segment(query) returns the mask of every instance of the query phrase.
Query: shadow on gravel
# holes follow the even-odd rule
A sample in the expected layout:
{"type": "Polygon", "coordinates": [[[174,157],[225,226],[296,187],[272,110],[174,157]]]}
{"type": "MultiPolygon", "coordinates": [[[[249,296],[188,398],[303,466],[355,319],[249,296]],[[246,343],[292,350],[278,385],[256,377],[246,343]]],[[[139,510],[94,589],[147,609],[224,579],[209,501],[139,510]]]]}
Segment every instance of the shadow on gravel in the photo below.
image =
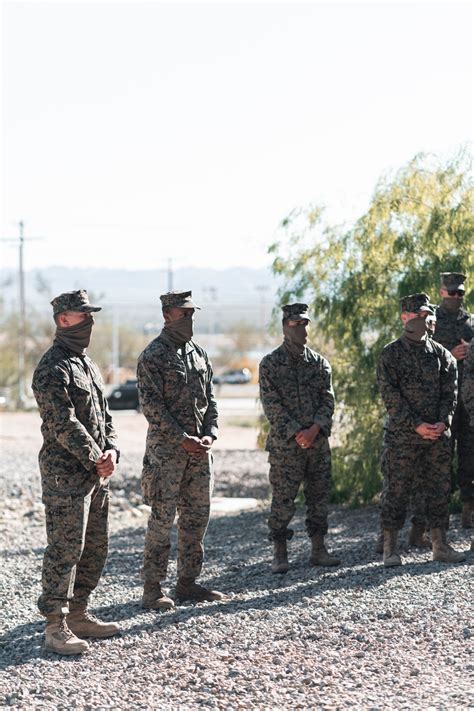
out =
{"type": "Polygon", "coordinates": [[[42,556],[44,551],[44,546],[39,548],[31,548],[25,549],[25,548],[14,550],[8,550],[0,552],[0,555],[2,558],[9,559],[16,556],[28,556],[32,554],[32,553],[36,555],[42,556]]]}
{"type": "MultiPolygon", "coordinates": [[[[384,586],[395,578],[436,574],[449,568],[422,558],[391,569],[383,569],[381,558],[372,552],[377,528],[377,509],[369,509],[348,513],[341,509],[331,509],[329,546],[341,559],[341,566],[334,568],[309,568],[309,542],[304,530],[304,510],[299,508],[294,521],[295,536],[289,543],[290,571],[284,575],[272,575],[270,571],[271,546],[267,539],[266,515],[259,511],[247,511],[236,515],[213,518],[210,523],[206,540],[206,557],[203,576],[203,584],[235,595],[251,593],[251,599],[243,600],[232,598],[225,602],[180,606],[174,611],[155,613],[141,609],[142,584],[140,579],[145,529],[143,524],[121,530],[111,536],[109,557],[101,584],[102,597],[107,599],[107,589],[124,590],[127,601],[116,604],[93,606],[92,610],[101,618],[120,621],[133,620],[132,626],[122,632],[123,636],[132,637],[149,628],[160,630],[194,618],[211,618],[215,615],[234,615],[255,609],[270,610],[303,602],[317,604],[319,596],[329,592],[380,588],[382,600],[384,586]]],[[[72,661],[77,658],[61,658],[42,650],[44,622],[40,621],[20,625],[0,636],[0,669],[20,665],[33,658],[48,659],[59,662],[72,661]]],[[[172,537],[171,562],[176,556],[176,529],[172,537]]],[[[467,561],[455,567],[474,565],[474,555],[469,555],[467,561]]],[[[450,536],[457,540],[460,533],[453,529],[450,536]]],[[[388,614],[373,612],[376,618],[388,614]]],[[[40,556],[42,549],[32,549],[40,556]]]]}
{"type": "MultiPolygon", "coordinates": [[[[381,558],[373,553],[378,512],[375,508],[360,512],[360,523],[365,533],[346,527],[344,509],[332,510],[329,522],[335,532],[330,537],[330,545],[342,559],[341,567],[333,568],[309,568],[309,542],[304,531],[303,510],[299,509],[295,522],[295,535],[289,546],[291,571],[285,575],[277,576],[270,573],[271,545],[267,539],[266,517],[260,512],[252,511],[211,519],[206,539],[206,558],[202,580],[205,585],[236,595],[255,592],[251,600],[231,599],[222,603],[179,606],[177,610],[163,613],[155,613],[142,609],[140,604],[141,584],[139,573],[142,559],[144,530],[131,528],[114,535],[110,544],[115,553],[109,558],[107,576],[120,576],[124,568],[136,570],[132,579],[122,581],[128,588],[137,590],[137,599],[120,605],[99,607],[94,609],[98,615],[118,620],[135,619],[135,623],[124,632],[124,636],[132,636],[151,627],[162,630],[192,618],[212,618],[214,614],[233,615],[258,608],[269,610],[294,604],[306,597],[311,598],[310,604],[317,602],[317,597],[329,591],[360,590],[385,586],[393,578],[430,575],[439,572],[445,567],[438,563],[417,561],[412,564],[408,562],[399,568],[383,569],[381,558]],[[128,555],[128,565],[123,565],[123,554],[128,555]],[[138,618],[145,614],[148,618],[141,623],[138,618]],[[156,615],[150,626],[149,614],[156,615]],[[221,572],[212,574],[218,568],[221,572]]],[[[176,534],[173,536],[171,559],[176,556],[176,534]]]]}
{"type": "Polygon", "coordinates": [[[60,659],[55,655],[47,653],[42,650],[44,627],[44,620],[39,620],[38,622],[19,625],[11,630],[4,634],[0,635],[0,670],[4,671],[9,668],[23,664],[28,661],[35,658],[42,658],[60,659]]]}

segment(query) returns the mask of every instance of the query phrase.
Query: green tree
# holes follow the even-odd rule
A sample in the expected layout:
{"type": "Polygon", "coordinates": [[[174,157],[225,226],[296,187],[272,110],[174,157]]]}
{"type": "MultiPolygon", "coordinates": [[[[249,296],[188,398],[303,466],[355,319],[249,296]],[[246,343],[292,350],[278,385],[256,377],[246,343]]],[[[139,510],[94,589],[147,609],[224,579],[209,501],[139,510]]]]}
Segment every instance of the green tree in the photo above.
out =
{"type": "Polygon", "coordinates": [[[269,248],[274,255],[273,272],[284,277],[284,285],[280,291],[281,302],[303,298],[308,300],[315,315],[314,328],[331,348],[335,390],[338,403],[339,436],[334,451],[335,499],[357,503],[369,501],[380,488],[379,456],[385,412],[377,390],[375,374],[378,357],[384,345],[400,334],[399,299],[404,295],[425,290],[436,303],[440,271],[462,271],[470,277],[471,290],[466,299],[467,304],[473,304],[473,189],[466,152],[462,152],[442,165],[432,156],[420,154],[393,176],[382,179],[377,185],[367,212],[351,228],[346,230],[325,224],[323,208],[314,206],[293,212],[282,224],[284,232],[282,239],[269,248]]]}

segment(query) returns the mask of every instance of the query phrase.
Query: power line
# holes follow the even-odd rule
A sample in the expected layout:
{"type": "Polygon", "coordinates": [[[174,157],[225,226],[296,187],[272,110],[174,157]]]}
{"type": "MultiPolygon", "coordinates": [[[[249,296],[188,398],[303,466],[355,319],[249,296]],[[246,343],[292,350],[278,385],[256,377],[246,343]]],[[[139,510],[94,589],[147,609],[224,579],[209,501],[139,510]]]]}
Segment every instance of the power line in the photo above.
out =
{"type": "Polygon", "coordinates": [[[26,312],[25,295],[24,272],[24,245],[25,241],[44,239],[43,237],[24,237],[24,221],[18,222],[19,230],[19,234],[18,238],[4,238],[0,241],[9,242],[18,242],[19,250],[19,267],[18,271],[19,293],[18,337],[18,400],[17,405],[19,409],[24,409],[26,402],[26,393],[25,384],[26,380],[25,367],[25,356],[26,348],[25,344],[26,338],[26,312]]]}

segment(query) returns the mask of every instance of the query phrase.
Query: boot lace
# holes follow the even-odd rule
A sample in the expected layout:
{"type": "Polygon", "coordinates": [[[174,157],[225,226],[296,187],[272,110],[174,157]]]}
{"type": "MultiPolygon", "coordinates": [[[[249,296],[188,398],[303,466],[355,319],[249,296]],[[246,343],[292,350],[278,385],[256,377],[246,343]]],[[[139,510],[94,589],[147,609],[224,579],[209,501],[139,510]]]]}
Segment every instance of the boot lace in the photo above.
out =
{"type": "Polygon", "coordinates": [[[85,621],[96,624],[100,624],[100,621],[94,615],[87,611],[84,611],[83,616],[85,621]]]}
{"type": "Polygon", "coordinates": [[[62,638],[66,641],[74,636],[72,632],[68,627],[66,618],[65,616],[61,618],[59,628],[59,633],[62,638]]]}

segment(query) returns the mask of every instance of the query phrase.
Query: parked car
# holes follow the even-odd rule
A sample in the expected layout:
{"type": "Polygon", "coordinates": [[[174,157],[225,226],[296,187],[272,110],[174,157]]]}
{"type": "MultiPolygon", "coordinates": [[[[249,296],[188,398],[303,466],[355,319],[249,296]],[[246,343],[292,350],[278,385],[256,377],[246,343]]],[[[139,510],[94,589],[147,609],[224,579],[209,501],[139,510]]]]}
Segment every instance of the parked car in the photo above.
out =
{"type": "Polygon", "coordinates": [[[252,376],[251,372],[247,367],[242,369],[232,370],[226,371],[219,375],[215,375],[213,378],[213,383],[218,385],[225,384],[245,384],[251,382],[252,376]]]}
{"type": "Polygon", "coordinates": [[[136,379],[128,379],[125,383],[113,389],[107,399],[110,410],[127,409],[133,409],[140,410],[137,381],[136,379]]]}

